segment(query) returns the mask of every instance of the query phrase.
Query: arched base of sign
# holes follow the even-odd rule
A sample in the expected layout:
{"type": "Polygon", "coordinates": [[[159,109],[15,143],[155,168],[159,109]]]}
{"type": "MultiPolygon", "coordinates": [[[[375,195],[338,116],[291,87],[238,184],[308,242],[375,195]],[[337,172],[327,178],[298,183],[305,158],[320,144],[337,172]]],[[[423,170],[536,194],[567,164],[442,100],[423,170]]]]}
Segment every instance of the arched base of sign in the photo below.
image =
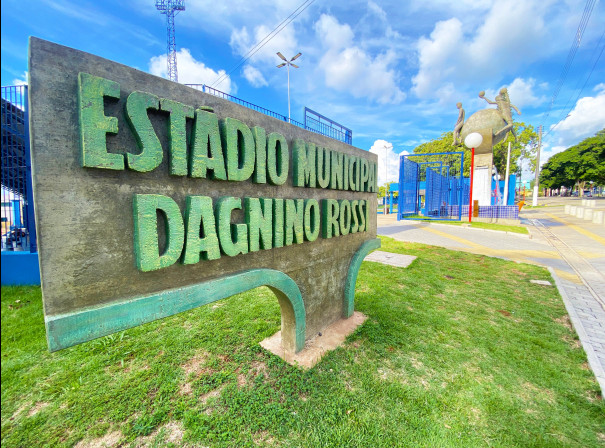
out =
{"type": "Polygon", "coordinates": [[[343,307],[343,317],[348,318],[352,316],[354,311],[354,303],[355,287],[359,270],[362,262],[367,255],[372,251],[381,247],[381,242],[379,238],[369,240],[363,243],[352,258],[347,275],[345,286],[344,302],[343,307]]]}
{"type": "Polygon", "coordinates": [[[284,273],[273,269],[254,269],[199,284],[161,292],[156,294],[67,314],[46,317],[47,338],[50,351],[55,351],[185,311],[220,300],[227,297],[262,286],[268,286],[276,295],[280,304],[282,320],[281,325],[284,349],[297,352],[303,349],[305,343],[306,325],[306,314],[301,292],[294,280],[284,273]]]}

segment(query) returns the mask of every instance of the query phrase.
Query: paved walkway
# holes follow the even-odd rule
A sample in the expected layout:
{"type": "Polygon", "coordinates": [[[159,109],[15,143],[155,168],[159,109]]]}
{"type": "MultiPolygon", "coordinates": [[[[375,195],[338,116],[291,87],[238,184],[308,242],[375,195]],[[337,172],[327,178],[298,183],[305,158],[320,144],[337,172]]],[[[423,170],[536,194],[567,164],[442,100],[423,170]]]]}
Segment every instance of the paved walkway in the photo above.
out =
{"type": "MultiPolygon", "coordinates": [[[[564,214],[564,200],[555,200],[547,207],[522,212],[522,222],[528,226],[530,236],[517,234],[474,229],[444,224],[432,224],[414,221],[396,221],[395,215],[378,215],[378,234],[392,237],[401,241],[422,243],[545,266],[550,270],[564,302],[573,325],[587,354],[588,361],[605,395],[605,226],[599,225],[564,214]]],[[[605,207],[605,199],[600,201],[599,207],[605,207]]]]}

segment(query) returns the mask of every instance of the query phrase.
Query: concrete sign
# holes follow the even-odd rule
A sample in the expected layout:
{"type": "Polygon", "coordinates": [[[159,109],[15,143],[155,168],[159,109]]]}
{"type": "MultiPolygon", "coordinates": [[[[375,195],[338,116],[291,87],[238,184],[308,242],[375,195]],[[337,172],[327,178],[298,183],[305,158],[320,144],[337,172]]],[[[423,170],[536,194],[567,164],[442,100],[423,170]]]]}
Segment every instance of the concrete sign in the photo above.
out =
{"type": "Polygon", "coordinates": [[[200,91],[82,52],[31,37],[30,44],[30,121],[34,190],[44,308],[49,348],[53,351],[199,306],[266,284],[276,293],[282,312],[282,342],[285,350],[300,351],[308,340],[337,319],[352,315],[355,280],[364,255],[381,244],[376,238],[376,156],[200,91]]]}

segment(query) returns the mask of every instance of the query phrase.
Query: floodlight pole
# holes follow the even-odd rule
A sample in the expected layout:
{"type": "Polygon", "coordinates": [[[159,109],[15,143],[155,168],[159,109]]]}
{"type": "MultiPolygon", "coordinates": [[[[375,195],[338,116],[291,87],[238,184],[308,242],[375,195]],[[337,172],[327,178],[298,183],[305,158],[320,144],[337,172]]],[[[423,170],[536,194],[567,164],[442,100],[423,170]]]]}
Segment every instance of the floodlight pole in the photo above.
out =
{"type": "Polygon", "coordinates": [[[290,124],[291,120],[291,112],[290,93],[290,77],[289,73],[290,63],[288,63],[287,66],[287,79],[288,99],[288,121],[290,124]]]}
{"type": "Polygon", "coordinates": [[[290,94],[290,80],[289,69],[291,65],[295,68],[300,68],[292,62],[302,55],[300,52],[289,60],[285,58],[281,52],[277,52],[278,57],[284,61],[283,63],[277,66],[278,69],[286,65],[287,69],[287,78],[288,100],[288,122],[291,123],[291,115],[290,94]]]}

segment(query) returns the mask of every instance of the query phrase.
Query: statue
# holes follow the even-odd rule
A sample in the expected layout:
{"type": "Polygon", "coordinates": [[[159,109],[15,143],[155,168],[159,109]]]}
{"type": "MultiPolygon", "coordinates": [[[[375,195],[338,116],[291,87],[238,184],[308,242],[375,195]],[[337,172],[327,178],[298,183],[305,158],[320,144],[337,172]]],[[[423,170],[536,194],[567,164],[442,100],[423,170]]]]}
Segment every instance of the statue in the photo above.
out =
{"type": "Polygon", "coordinates": [[[506,125],[501,129],[493,134],[497,135],[502,134],[506,135],[509,131],[512,132],[516,141],[516,136],[514,132],[512,114],[512,109],[513,107],[520,116],[522,114],[517,107],[510,102],[510,99],[506,88],[501,88],[499,94],[495,97],[495,101],[491,101],[484,96],[485,92],[483,91],[479,92],[479,97],[485,100],[489,104],[493,104],[497,105],[497,109],[506,123],[506,125]]]}
{"type": "MultiPolygon", "coordinates": [[[[483,133],[487,131],[490,135],[490,144],[492,147],[505,139],[509,132],[512,132],[515,137],[513,125],[512,110],[514,108],[518,114],[522,114],[517,107],[511,104],[507,89],[502,88],[494,101],[487,99],[484,91],[479,92],[479,97],[483,99],[490,104],[495,104],[497,109],[489,109],[480,110],[471,115],[463,124],[460,130],[456,133],[459,123],[458,121],[454,130],[454,138],[458,141],[464,141],[467,135],[473,132],[478,132],[483,133]]],[[[484,143],[487,137],[484,134],[484,143]]]]}
{"type": "Polygon", "coordinates": [[[452,146],[462,145],[462,141],[460,138],[460,132],[464,124],[465,112],[460,101],[455,105],[459,110],[458,120],[457,121],[453,133],[453,141],[452,146]]]}

